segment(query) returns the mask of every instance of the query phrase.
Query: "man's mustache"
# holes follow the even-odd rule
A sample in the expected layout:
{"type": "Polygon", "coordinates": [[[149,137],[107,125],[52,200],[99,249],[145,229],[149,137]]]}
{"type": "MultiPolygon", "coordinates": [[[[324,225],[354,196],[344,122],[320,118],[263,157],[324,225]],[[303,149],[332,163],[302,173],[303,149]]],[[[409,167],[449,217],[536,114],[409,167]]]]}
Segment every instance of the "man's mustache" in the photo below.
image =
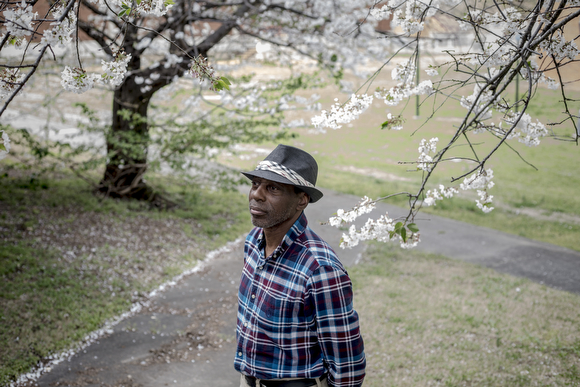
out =
{"type": "Polygon", "coordinates": [[[258,204],[258,202],[254,200],[250,200],[249,203],[249,208],[252,208],[257,210],[264,211],[266,210],[265,207],[262,206],[258,204]]]}

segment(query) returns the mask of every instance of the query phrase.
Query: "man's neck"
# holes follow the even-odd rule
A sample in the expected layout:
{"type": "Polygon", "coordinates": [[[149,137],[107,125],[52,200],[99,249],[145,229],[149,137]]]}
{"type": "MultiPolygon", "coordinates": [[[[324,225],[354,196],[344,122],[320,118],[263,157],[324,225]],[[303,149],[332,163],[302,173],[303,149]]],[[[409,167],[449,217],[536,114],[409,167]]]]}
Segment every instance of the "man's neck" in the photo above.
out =
{"type": "Polygon", "coordinates": [[[277,225],[267,229],[263,229],[266,243],[265,250],[265,257],[269,257],[276,249],[281,243],[284,237],[299,217],[301,216],[302,212],[298,212],[295,216],[277,225]]]}

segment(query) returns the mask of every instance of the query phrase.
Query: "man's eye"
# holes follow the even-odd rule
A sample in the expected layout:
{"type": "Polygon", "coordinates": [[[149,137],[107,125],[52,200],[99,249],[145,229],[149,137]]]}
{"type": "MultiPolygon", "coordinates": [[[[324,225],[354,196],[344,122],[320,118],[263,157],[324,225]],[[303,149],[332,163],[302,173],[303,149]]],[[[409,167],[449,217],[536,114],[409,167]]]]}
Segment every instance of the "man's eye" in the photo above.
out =
{"type": "Polygon", "coordinates": [[[270,185],[272,186],[269,186],[269,189],[272,191],[277,191],[278,189],[278,187],[274,186],[270,185]]]}

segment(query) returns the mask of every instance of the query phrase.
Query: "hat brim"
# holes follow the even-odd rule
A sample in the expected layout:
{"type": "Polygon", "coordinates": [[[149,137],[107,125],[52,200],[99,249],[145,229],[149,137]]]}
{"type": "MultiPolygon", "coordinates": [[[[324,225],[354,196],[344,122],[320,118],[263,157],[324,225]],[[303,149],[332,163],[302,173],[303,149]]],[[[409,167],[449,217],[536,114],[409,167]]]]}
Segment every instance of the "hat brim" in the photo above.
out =
{"type": "Polygon", "coordinates": [[[265,170],[253,170],[255,171],[240,172],[250,180],[254,177],[257,177],[276,182],[294,186],[308,194],[311,203],[314,203],[323,197],[323,193],[316,188],[293,184],[291,181],[273,172],[265,170]]]}

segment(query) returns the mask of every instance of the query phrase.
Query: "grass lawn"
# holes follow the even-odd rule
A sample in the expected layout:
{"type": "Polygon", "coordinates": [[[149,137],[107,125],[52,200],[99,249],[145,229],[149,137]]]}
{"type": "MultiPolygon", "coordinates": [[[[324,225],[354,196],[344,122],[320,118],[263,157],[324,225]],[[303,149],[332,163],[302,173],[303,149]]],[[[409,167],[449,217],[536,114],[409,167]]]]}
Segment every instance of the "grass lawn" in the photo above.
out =
{"type": "Polygon", "coordinates": [[[210,251],[248,232],[250,225],[245,199],[240,194],[201,190],[195,187],[182,187],[176,182],[164,181],[166,189],[181,205],[177,210],[167,212],[152,210],[143,203],[97,199],[82,180],[65,175],[55,179],[37,180],[26,176],[12,177],[3,175],[0,181],[0,385],[5,385],[51,355],[69,348],[110,319],[128,310],[132,302],[142,300],[151,289],[192,267],[210,251]]]}
{"type": "Polygon", "coordinates": [[[493,270],[439,256],[424,254],[414,250],[404,252],[395,245],[371,244],[362,263],[349,269],[355,288],[355,307],[359,313],[367,358],[367,375],[364,385],[369,387],[404,386],[580,386],[580,299],[577,295],[555,290],[528,280],[497,273],[493,270]]]}

